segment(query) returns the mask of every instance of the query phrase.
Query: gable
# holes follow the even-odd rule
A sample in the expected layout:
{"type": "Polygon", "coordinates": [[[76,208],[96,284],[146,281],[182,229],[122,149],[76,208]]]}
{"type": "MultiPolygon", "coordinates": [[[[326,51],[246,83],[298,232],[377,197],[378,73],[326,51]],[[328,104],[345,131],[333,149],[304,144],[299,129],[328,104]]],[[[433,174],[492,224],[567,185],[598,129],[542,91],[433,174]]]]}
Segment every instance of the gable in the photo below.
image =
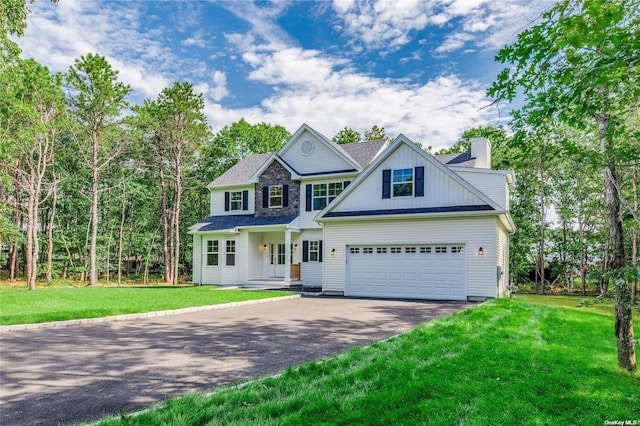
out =
{"type": "Polygon", "coordinates": [[[385,153],[357,178],[348,189],[322,215],[326,217],[351,216],[381,212],[391,215],[394,210],[400,213],[425,213],[467,211],[488,211],[496,209],[494,204],[464,180],[448,169],[427,153],[416,147],[407,140],[396,140],[385,153]],[[412,196],[394,196],[388,182],[395,169],[411,169],[413,192],[412,196]],[[419,185],[416,179],[423,176],[423,184],[419,185]],[[422,195],[417,197],[420,193],[419,186],[422,190],[422,195]],[[382,183],[386,180],[387,184],[382,183]]]}
{"type": "Polygon", "coordinates": [[[323,174],[334,172],[343,172],[356,171],[359,167],[347,154],[338,148],[333,146],[331,142],[307,126],[303,126],[277,154],[291,167],[302,176],[308,175],[323,174]]]}

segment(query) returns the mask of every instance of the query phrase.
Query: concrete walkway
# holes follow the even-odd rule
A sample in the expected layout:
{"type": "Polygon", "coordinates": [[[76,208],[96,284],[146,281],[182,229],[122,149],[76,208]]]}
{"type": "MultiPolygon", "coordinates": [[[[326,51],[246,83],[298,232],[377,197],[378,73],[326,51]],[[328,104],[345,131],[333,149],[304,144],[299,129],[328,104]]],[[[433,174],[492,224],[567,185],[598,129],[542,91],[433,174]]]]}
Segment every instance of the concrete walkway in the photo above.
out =
{"type": "Polygon", "coordinates": [[[94,420],[106,414],[115,414],[136,410],[169,397],[195,391],[209,391],[221,385],[241,382],[257,377],[278,373],[288,366],[322,358],[356,345],[362,345],[409,330],[421,323],[475,305],[467,302],[416,302],[310,297],[175,315],[109,323],[86,324],[56,329],[38,329],[3,332],[0,337],[0,422],[3,426],[16,425],[55,425],[94,420]]]}

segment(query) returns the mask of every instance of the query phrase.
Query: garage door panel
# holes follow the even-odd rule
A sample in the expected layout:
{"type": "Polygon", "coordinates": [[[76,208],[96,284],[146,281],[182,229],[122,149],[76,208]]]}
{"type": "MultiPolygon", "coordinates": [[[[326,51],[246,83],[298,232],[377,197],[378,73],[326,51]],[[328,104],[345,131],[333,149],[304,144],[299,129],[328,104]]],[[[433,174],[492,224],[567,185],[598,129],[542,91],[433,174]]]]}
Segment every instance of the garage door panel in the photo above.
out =
{"type": "Polygon", "coordinates": [[[434,299],[466,300],[466,254],[464,254],[463,245],[427,245],[349,246],[347,261],[345,294],[355,296],[434,299]]]}

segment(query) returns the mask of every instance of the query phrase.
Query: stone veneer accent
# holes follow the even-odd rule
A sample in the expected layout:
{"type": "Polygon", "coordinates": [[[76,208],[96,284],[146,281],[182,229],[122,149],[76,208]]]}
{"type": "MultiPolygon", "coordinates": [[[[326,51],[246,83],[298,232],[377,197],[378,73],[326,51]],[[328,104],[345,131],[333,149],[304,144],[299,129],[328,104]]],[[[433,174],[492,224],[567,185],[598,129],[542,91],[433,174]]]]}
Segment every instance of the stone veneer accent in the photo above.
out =
{"type": "Polygon", "coordinates": [[[255,217],[269,217],[299,215],[300,184],[291,180],[291,175],[288,170],[277,161],[273,161],[269,167],[261,174],[255,189],[255,217]],[[288,185],[288,206],[280,208],[263,208],[263,186],[288,185]]]}

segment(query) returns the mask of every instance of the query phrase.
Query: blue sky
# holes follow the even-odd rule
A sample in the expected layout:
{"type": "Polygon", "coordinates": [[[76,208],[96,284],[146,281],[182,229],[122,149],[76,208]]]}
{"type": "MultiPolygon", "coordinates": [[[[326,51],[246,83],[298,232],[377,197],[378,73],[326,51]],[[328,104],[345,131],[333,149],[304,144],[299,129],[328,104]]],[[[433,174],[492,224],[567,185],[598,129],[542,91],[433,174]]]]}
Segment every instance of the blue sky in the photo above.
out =
{"type": "Polygon", "coordinates": [[[119,79],[133,88],[132,103],[156,97],[161,90],[175,81],[189,81],[205,96],[207,117],[214,132],[242,118],[254,123],[261,122],[284,125],[292,133],[304,122],[330,138],[346,125],[362,133],[374,124],[385,127],[390,137],[403,133],[414,141],[437,148],[452,145],[464,130],[478,125],[507,124],[510,106],[505,105],[483,109],[489,102],[484,93],[501,68],[493,59],[499,48],[511,41],[553,3],[548,0],[475,0],[321,1],[152,1],[62,0],[56,4],[38,0],[32,5],[25,36],[19,40],[24,57],[32,57],[56,71],[65,72],[76,58],[91,52],[104,55],[119,72],[119,79]]]}

